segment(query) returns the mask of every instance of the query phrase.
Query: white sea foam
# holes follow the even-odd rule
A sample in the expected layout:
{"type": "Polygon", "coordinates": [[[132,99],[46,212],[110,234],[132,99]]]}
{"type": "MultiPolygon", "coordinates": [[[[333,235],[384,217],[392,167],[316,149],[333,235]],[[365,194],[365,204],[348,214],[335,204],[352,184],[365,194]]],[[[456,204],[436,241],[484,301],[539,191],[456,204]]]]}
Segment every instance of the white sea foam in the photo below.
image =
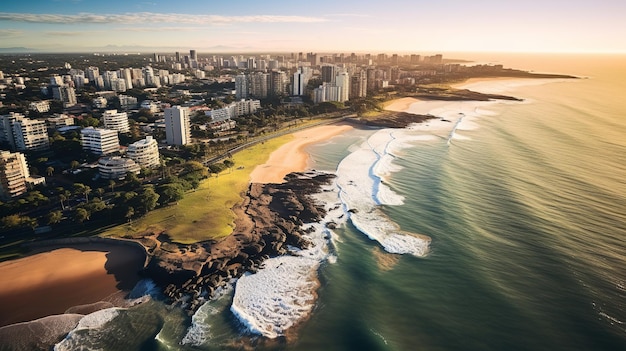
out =
{"type": "Polygon", "coordinates": [[[413,142],[426,139],[416,137],[416,131],[383,129],[375,133],[356,150],[342,160],[338,167],[337,174],[337,183],[340,189],[341,200],[349,211],[351,220],[354,226],[370,238],[379,242],[387,252],[402,254],[408,253],[417,256],[423,256],[428,252],[429,238],[405,233],[379,209],[378,205],[403,205],[404,198],[382,182],[381,176],[388,177],[393,173],[400,169],[393,165],[393,157],[388,157],[390,149],[396,153],[409,146],[413,142]]]}
{"type": "Polygon", "coordinates": [[[107,323],[111,321],[119,315],[120,308],[109,308],[94,312],[83,317],[75,328],[69,332],[65,339],[55,345],[53,350],[57,351],[74,350],[78,342],[74,340],[76,332],[83,330],[90,329],[97,329],[102,327],[107,323]]]}
{"type": "Polygon", "coordinates": [[[209,318],[218,314],[223,310],[219,306],[215,306],[220,304],[222,298],[229,298],[233,291],[233,284],[226,284],[225,286],[217,289],[214,294],[212,300],[206,302],[196,311],[192,317],[192,323],[180,343],[183,345],[198,346],[205,344],[211,339],[211,328],[208,322],[209,318]]]}
{"type": "Polygon", "coordinates": [[[248,273],[240,278],[236,284],[231,311],[246,327],[250,332],[272,338],[284,335],[287,330],[307,318],[314,306],[316,298],[316,291],[318,284],[317,272],[321,263],[326,260],[333,261],[337,259],[334,253],[333,233],[325,226],[330,222],[338,224],[346,220],[336,192],[332,190],[337,188],[333,185],[324,188],[322,192],[314,196],[319,203],[324,204],[327,211],[326,217],[319,223],[306,224],[307,227],[311,226],[315,229],[305,236],[313,243],[310,248],[293,252],[291,256],[282,256],[265,260],[263,268],[253,274],[248,273]]]}

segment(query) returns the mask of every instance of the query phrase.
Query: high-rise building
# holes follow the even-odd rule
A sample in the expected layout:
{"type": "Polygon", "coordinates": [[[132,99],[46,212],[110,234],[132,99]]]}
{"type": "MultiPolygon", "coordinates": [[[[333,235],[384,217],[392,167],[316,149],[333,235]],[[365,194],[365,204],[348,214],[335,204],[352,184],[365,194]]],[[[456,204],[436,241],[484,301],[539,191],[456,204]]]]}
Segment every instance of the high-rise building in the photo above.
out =
{"type": "Polygon", "coordinates": [[[88,127],[81,130],[81,141],[83,150],[90,152],[97,155],[104,155],[113,153],[119,151],[119,143],[118,132],[114,130],[98,128],[88,127]]]}
{"type": "Polygon", "coordinates": [[[141,167],[150,168],[156,167],[160,165],[158,146],[157,141],[150,136],[148,136],[144,139],[136,142],[129,145],[127,151],[127,156],[141,166],[141,167]]]}
{"type": "Polygon", "coordinates": [[[91,66],[86,69],[86,73],[87,77],[90,82],[94,82],[96,78],[96,77],[100,76],[99,69],[100,68],[91,66]]]}
{"type": "Polygon", "coordinates": [[[292,95],[297,96],[301,96],[305,94],[306,87],[308,82],[308,80],[305,73],[304,74],[300,68],[298,71],[294,73],[294,79],[293,84],[292,95]]]}
{"type": "Polygon", "coordinates": [[[24,155],[18,152],[14,153],[7,151],[0,151],[0,198],[7,199],[21,195],[27,191],[26,180],[29,176],[29,170],[24,155]]]}
{"type": "Polygon", "coordinates": [[[351,78],[350,99],[362,98],[367,96],[367,75],[366,71],[362,70],[361,71],[352,76],[351,78]]]}
{"type": "Polygon", "coordinates": [[[54,99],[63,102],[64,106],[68,107],[76,105],[77,101],[75,92],[74,88],[67,86],[52,86],[53,96],[54,99]]]}
{"type": "Polygon", "coordinates": [[[130,68],[124,68],[117,74],[125,81],[126,87],[126,89],[131,89],[133,88],[132,81],[132,72],[130,68]]]}
{"type": "Polygon", "coordinates": [[[271,89],[270,88],[271,94],[280,96],[285,94],[287,90],[287,85],[288,81],[286,73],[282,71],[271,71],[270,75],[271,89]]]}
{"type": "Polygon", "coordinates": [[[250,76],[249,92],[251,95],[258,98],[267,98],[270,86],[270,74],[266,73],[259,72],[252,74],[250,76]]]}
{"type": "Polygon", "coordinates": [[[107,129],[115,130],[121,133],[128,133],[130,130],[128,116],[126,112],[119,112],[116,110],[106,110],[103,114],[102,118],[104,127],[107,129]]]}
{"type": "Polygon", "coordinates": [[[321,68],[321,72],[322,82],[334,84],[337,72],[337,67],[334,65],[323,65],[321,68]]]}
{"type": "Polygon", "coordinates": [[[242,74],[243,75],[237,75],[235,78],[235,84],[236,98],[239,99],[247,99],[249,90],[248,85],[248,78],[247,76],[242,74]]]}
{"type": "Polygon", "coordinates": [[[338,101],[343,102],[348,101],[349,99],[350,83],[350,77],[348,73],[346,72],[340,72],[336,77],[336,85],[339,89],[339,94],[338,101]]]}
{"type": "Polygon", "coordinates": [[[166,139],[168,144],[173,145],[186,145],[191,141],[190,130],[189,110],[186,107],[176,106],[164,109],[164,114],[166,129],[166,139]]]}
{"type": "Polygon", "coordinates": [[[196,50],[192,50],[194,49],[190,50],[190,54],[189,56],[191,60],[197,61],[197,55],[196,50]]]}

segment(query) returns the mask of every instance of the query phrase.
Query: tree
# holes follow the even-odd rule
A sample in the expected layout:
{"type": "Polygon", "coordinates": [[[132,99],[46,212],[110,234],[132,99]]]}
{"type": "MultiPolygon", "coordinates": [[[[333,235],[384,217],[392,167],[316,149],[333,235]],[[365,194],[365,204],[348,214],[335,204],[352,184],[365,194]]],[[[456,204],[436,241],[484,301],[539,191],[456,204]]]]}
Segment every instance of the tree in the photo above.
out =
{"type": "Polygon", "coordinates": [[[109,185],[111,189],[111,192],[113,192],[116,184],[117,183],[113,180],[109,180],[109,185]]]}
{"type": "Polygon", "coordinates": [[[70,166],[72,170],[74,170],[78,168],[80,164],[78,161],[74,160],[72,162],[71,160],[70,166]]]}
{"type": "Polygon", "coordinates": [[[63,215],[61,211],[56,210],[51,212],[46,215],[47,223],[48,225],[52,225],[57,224],[62,220],[62,217],[63,215]]]}
{"type": "Polygon", "coordinates": [[[151,186],[144,186],[143,190],[138,196],[138,201],[144,214],[156,209],[157,202],[160,196],[155,192],[154,187],[150,185],[151,186]]]}
{"type": "Polygon", "coordinates": [[[75,211],[74,216],[74,220],[79,223],[83,223],[85,220],[89,220],[90,214],[86,209],[82,208],[77,208],[75,211]]]}
{"type": "Polygon", "coordinates": [[[224,165],[232,171],[232,167],[233,169],[235,162],[230,159],[226,159],[223,163],[224,165]]]}
{"type": "Polygon", "coordinates": [[[91,188],[88,186],[81,183],[74,183],[74,193],[78,195],[84,195],[85,197],[85,201],[88,201],[88,194],[91,193],[91,188]]]}
{"type": "Polygon", "coordinates": [[[22,219],[19,215],[15,214],[7,216],[3,217],[0,221],[1,222],[3,227],[6,228],[16,228],[22,225],[22,219]]]}
{"type": "Polygon", "coordinates": [[[46,174],[50,177],[52,176],[54,172],[54,168],[51,166],[50,166],[46,168],[46,174]]]}
{"type": "Polygon", "coordinates": [[[71,195],[71,194],[69,191],[62,188],[59,189],[61,189],[59,192],[59,199],[61,206],[62,209],[65,210],[65,207],[64,202],[68,200],[71,195]]]}
{"type": "Polygon", "coordinates": [[[162,205],[163,204],[178,201],[184,197],[184,190],[183,186],[179,183],[167,183],[169,184],[164,184],[158,187],[157,192],[159,193],[162,205]]]}
{"type": "Polygon", "coordinates": [[[126,210],[125,219],[126,217],[129,223],[130,223],[135,213],[133,207],[128,207],[127,212],[126,210]]]}
{"type": "Polygon", "coordinates": [[[97,193],[99,198],[102,199],[102,197],[105,192],[106,191],[102,188],[97,188],[96,190],[96,194],[97,193]]]}

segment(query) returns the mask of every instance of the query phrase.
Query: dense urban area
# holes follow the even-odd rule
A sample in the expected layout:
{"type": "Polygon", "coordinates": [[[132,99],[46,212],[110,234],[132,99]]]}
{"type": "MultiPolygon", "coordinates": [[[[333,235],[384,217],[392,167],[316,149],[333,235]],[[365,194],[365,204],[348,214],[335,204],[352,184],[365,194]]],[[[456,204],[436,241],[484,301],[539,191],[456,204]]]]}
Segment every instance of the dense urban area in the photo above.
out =
{"type": "Polygon", "coordinates": [[[230,157],[232,152],[251,144],[316,123],[325,123],[350,116],[362,116],[382,110],[382,102],[400,96],[445,97],[446,89],[437,84],[479,76],[526,73],[506,69],[498,65],[468,65],[462,61],[445,59],[441,56],[299,53],[251,55],[209,55],[190,50],[188,54],[28,54],[0,55],[0,240],[7,242],[27,234],[29,238],[90,234],[141,216],[158,207],[173,205],[206,178],[237,166],[230,157]]]}

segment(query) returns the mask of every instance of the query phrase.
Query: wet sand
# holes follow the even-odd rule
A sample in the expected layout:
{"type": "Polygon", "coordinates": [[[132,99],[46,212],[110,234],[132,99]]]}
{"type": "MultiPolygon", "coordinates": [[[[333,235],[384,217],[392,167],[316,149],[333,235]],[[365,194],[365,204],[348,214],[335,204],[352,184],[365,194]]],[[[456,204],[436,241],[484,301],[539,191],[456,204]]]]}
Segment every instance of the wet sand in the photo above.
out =
{"type": "Polygon", "coordinates": [[[0,326],[27,321],[64,312],[74,306],[118,299],[121,291],[129,291],[139,279],[138,272],[143,266],[143,259],[136,249],[120,245],[85,244],[87,245],[75,245],[71,248],[60,248],[15,260],[0,263],[0,276],[2,280],[0,287],[0,326]]]}
{"type": "Polygon", "coordinates": [[[309,162],[309,156],[305,149],[307,146],[324,141],[354,128],[347,124],[334,124],[314,127],[293,134],[294,138],[293,140],[283,145],[273,152],[266,163],[258,166],[253,170],[250,176],[251,183],[282,183],[285,176],[292,172],[297,172],[306,170],[309,162]]]}

